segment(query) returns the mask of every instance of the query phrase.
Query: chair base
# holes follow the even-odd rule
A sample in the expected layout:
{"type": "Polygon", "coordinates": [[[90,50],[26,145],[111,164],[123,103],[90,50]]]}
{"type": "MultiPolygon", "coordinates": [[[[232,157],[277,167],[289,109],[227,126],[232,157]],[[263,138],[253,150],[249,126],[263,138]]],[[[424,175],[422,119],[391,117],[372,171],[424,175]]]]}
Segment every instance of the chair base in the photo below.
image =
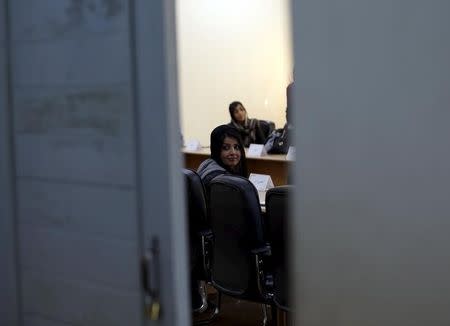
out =
{"type": "Polygon", "coordinates": [[[193,325],[195,326],[208,325],[216,318],[220,311],[221,302],[221,298],[222,294],[218,291],[217,300],[215,303],[211,301],[207,300],[207,306],[211,307],[213,310],[211,314],[207,318],[200,320],[194,321],[193,325]]]}
{"type": "Polygon", "coordinates": [[[206,287],[203,281],[199,284],[198,290],[201,298],[201,306],[198,308],[193,310],[194,314],[198,314],[202,313],[207,310],[208,306],[207,295],[206,291],[206,287]]]}

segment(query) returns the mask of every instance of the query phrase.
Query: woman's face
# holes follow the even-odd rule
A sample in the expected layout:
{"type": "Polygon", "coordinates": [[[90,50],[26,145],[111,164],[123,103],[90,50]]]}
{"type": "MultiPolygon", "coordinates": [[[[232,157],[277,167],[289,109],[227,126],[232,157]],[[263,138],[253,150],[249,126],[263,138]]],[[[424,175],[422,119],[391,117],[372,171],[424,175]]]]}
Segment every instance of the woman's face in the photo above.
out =
{"type": "Polygon", "coordinates": [[[235,167],[239,164],[241,157],[241,151],[240,146],[237,140],[233,138],[229,137],[225,137],[221,149],[220,158],[224,165],[230,168],[234,168],[235,167]]]}
{"type": "Polygon", "coordinates": [[[234,108],[233,115],[234,120],[240,123],[244,123],[246,118],[246,111],[244,107],[240,104],[239,104],[234,108]]]}

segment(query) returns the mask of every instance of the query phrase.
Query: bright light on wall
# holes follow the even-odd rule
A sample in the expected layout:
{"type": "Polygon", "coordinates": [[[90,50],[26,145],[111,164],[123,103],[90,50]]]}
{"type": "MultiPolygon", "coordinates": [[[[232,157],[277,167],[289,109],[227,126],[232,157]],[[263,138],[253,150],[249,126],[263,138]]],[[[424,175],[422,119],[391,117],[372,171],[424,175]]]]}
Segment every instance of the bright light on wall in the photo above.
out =
{"type": "Polygon", "coordinates": [[[240,18],[238,17],[246,18],[251,10],[257,8],[260,1],[256,0],[203,0],[197,2],[197,8],[192,8],[204,13],[207,17],[214,18],[218,18],[222,20],[226,20],[232,18],[240,18]]]}
{"type": "Polygon", "coordinates": [[[183,134],[185,139],[200,139],[203,144],[208,144],[210,131],[217,125],[229,122],[228,105],[232,100],[241,100],[246,107],[250,117],[274,121],[281,128],[285,120],[286,88],[292,74],[292,68],[289,14],[289,0],[177,0],[177,28],[180,88],[180,100],[183,134]]]}

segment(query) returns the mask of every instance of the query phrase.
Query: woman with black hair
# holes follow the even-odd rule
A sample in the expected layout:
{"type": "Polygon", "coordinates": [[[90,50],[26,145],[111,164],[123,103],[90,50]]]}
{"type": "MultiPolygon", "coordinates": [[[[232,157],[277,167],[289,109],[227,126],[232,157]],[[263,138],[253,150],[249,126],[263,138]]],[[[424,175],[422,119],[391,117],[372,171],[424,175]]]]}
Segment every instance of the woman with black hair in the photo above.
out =
{"type": "Polygon", "coordinates": [[[223,174],[233,174],[248,177],[246,162],[245,157],[245,152],[243,147],[243,143],[238,130],[228,125],[220,125],[213,130],[210,137],[210,143],[211,157],[201,163],[197,171],[200,176],[207,191],[207,195],[209,192],[209,185],[212,179],[217,176],[223,174]]]}
{"type": "Polygon", "coordinates": [[[244,146],[248,148],[251,143],[260,144],[264,144],[266,139],[259,120],[257,119],[252,119],[248,118],[246,110],[242,103],[238,101],[233,101],[229,106],[229,111],[231,118],[231,122],[228,124],[238,130],[241,136],[244,146]]]}
{"type": "MultiPolygon", "coordinates": [[[[209,197],[211,181],[217,176],[224,174],[233,174],[248,177],[247,168],[245,158],[245,153],[239,132],[234,128],[228,125],[220,125],[213,130],[210,136],[210,141],[211,157],[201,163],[197,171],[205,187],[207,199],[209,197]]],[[[204,289],[197,280],[191,278],[191,295],[192,305],[194,312],[202,312],[207,308],[206,293],[204,289]]]]}

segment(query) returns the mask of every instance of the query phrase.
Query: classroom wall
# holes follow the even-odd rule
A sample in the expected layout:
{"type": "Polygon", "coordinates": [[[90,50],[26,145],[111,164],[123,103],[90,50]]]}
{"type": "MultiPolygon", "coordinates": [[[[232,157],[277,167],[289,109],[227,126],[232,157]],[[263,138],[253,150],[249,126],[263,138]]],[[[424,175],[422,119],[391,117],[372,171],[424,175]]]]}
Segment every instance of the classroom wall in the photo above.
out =
{"type": "Polygon", "coordinates": [[[177,25],[181,126],[184,140],[199,139],[202,144],[209,146],[209,136],[212,129],[216,126],[230,121],[227,105],[234,100],[240,100],[247,109],[250,117],[271,120],[280,128],[285,123],[286,87],[292,79],[292,64],[289,10],[289,0],[179,0],[177,4],[177,25]]]}
{"type": "Polygon", "coordinates": [[[298,313],[294,325],[339,326],[419,326],[423,325],[450,326],[450,252],[450,209],[449,198],[450,172],[449,130],[450,112],[450,2],[446,0],[340,0],[304,0],[295,2],[295,30],[296,84],[302,91],[296,94],[297,106],[301,106],[301,113],[296,118],[298,176],[297,211],[293,219],[292,235],[295,242],[296,305],[298,313]]]}

